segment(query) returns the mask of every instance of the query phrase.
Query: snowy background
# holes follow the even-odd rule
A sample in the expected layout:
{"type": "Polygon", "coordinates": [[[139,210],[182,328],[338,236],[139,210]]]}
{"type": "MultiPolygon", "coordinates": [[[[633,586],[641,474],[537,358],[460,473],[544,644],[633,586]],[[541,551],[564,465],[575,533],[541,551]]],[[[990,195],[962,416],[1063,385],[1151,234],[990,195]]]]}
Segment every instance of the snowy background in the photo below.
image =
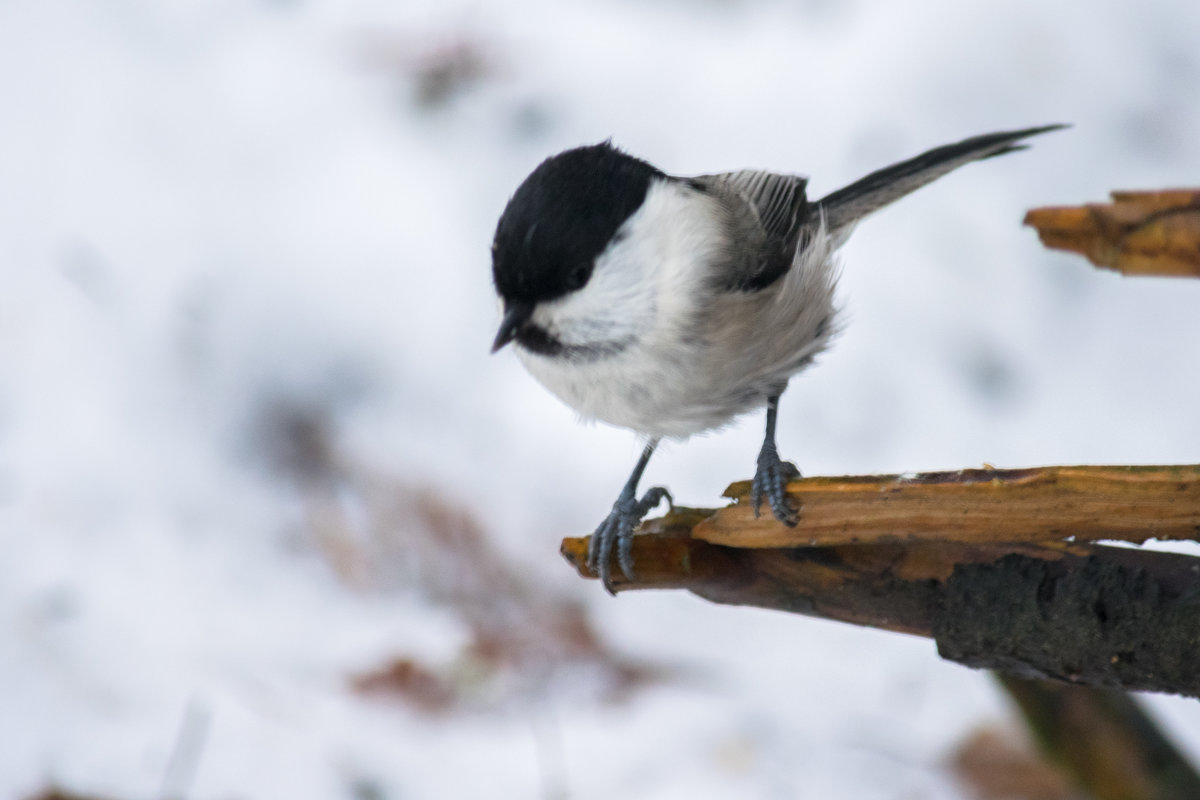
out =
{"type": "MultiPolygon", "coordinates": [[[[809,475],[1092,462],[1195,462],[1200,441],[1200,282],[1122,279],[1041,247],[1020,221],[1027,207],[1103,200],[1109,190],[1200,185],[1200,5],[1188,0],[1146,2],[727,0],[650,2],[226,0],[8,0],[0,19],[0,798],[24,798],[51,784],[112,798],[363,798],[517,797],[950,799],[966,796],[945,765],[966,734],[1011,714],[988,676],[938,661],[931,642],[770,612],[716,607],[682,593],[632,593],[615,600],[571,573],[557,553],[560,536],[589,531],[608,509],[639,451],[631,433],[579,423],[506,354],[487,356],[496,320],[487,251],[508,194],[540,159],[567,147],[606,138],[674,173],[758,167],[809,174],[814,197],[895,160],[976,133],[1055,122],[1076,127],[1035,140],[1031,151],[967,167],[864,224],[844,250],[847,333],[783,398],[779,447],[809,475]]],[[[727,431],[661,450],[646,475],[688,505],[715,505],[727,483],[751,475],[763,424],[756,414],[727,431]]],[[[1192,700],[1145,698],[1176,739],[1200,761],[1200,707],[1192,700]]]]}

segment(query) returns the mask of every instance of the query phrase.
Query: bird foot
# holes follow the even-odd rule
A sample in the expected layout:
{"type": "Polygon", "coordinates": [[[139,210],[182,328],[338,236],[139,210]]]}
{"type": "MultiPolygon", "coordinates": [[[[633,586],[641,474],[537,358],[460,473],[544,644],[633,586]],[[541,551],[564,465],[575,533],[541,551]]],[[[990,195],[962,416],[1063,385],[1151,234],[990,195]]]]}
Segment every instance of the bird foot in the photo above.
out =
{"type": "Polygon", "coordinates": [[[612,551],[615,543],[618,553],[618,563],[623,574],[629,581],[634,579],[632,544],[634,530],[646,514],[664,499],[671,501],[670,493],[663,487],[652,487],[637,501],[632,490],[623,491],[605,520],[596,528],[589,541],[587,564],[590,571],[597,572],[606,590],[615,595],[612,579],[611,566],[612,551]]]}
{"type": "Polygon", "coordinates": [[[795,465],[781,459],[773,443],[765,442],[758,458],[756,473],[751,486],[751,501],[756,519],[758,518],[764,497],[769,501],[773,515],[782,523],[793,528],[799,521],[799,512],[789,501],[786,492],[787,481],[800,477],[801,473],[795,465]]]}

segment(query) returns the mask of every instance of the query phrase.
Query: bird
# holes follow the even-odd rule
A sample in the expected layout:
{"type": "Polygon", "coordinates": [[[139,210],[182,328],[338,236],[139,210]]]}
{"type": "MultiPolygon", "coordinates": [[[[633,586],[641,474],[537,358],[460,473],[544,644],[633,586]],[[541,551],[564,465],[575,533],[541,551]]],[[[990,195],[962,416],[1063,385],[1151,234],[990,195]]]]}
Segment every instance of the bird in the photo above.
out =
{"type": "Polygon", "coordinates": [[[765,499],[779,523],[796,526],[800,511],[787,499],[786,484],[800,472],[779,455],[775,435],[780,398],[792,377],[812,364],[842,327],[834,296],[839,270],[838,250],[861,219],[966,164],[1028,148],[1025,139],[1067,127],[1054,124],[969,137],[878,170],[814,201],[807,198],[804,176],[751,169],[686,177],[671,175],[605,141],[569,149],[543,160],[515,190],[499,218],[491,248],[493,282],[502,317],[491,348],[493,354],[511,344],[528,372],[582,417],[635,431],[645,442],[639,458],[610,511],[590,537],[586,565],[614,595],[612,552],[625,579],[635,580],[631,541],[644,516],[671,494],[658,485],[637,496],[643,472],[662,439],[680,440],[720,428],[748,412],[765,409],[765,431],[751,488],[751,504],[757,517],[765,499]]]}

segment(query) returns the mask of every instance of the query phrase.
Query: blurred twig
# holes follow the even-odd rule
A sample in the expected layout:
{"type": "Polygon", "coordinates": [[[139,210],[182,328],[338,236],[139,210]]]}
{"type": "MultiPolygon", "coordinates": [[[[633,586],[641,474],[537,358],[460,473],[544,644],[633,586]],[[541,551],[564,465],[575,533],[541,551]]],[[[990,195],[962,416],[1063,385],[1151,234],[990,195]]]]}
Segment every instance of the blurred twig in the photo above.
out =
{"type": "Polygon", "coordinates": [[[196,774],[212,722],[212,710],[206,702],[196,696],[189,700],[164,774],[160,796],[164,800],[183,800],[187,795],[196,774]]]}
{"type": "Polygon", "coordinates": [[[1047,757],[1062,767],[1097,800],[1188,800],[1200,797],[1200,777],[1133,698],[1123,692],[998,676],[1002,686],[1016,703],[1047,757]]]}

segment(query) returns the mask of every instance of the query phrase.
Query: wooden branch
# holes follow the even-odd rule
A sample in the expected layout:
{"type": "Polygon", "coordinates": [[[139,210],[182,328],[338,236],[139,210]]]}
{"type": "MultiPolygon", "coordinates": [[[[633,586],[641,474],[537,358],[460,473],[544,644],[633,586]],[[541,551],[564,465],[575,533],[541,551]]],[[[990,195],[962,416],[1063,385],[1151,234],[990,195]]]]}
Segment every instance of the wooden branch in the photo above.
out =
{"type": "MultiPolygon", "coordinates": [[[[931,637],[944,590],[943,585],[953,572],[955,563],[989,563],[1017,549],[1053,560],[1062,557],[1058,548],[976,546],[961,544],[939,546],[926,543],[825,547],[744,549],[714,545],[691,536],[692,527],[713,510],[677,508],[664,517],[647,521],[632,542],[637,579],[631,582],[618,572],[613,576],[616,591],[643,589],[685,589],[714,602],[782,610],[894,631],[931,637]]],[[[585,577],[597,577],[585,567],[588,537],[563,539],[562,554],[585,577]]]]}
{"type": "MultiPolygon", "coordinates": [[[[1200,522],[1200,467],[1066,467],[1001,472],[993,470],[904,477],[808,478],[791,482],[789,495],[802,503],[800,524],[792,530],[770,520],[755,520],[744,504],[744,483],[730,488],[740,504],[721,510],[675,508],[667,516],[647,522],[634,540],[635,582],[617,576],[616,589],[683,588],[714,602],[778,609],[935,638],[941,656],[973,667],[995,669],[1026,677],[1048,677],[1084,684],[1200,695],[1200,559],[1184,555],[1083,543],[1085,539],[1118,537],[1139,541],[1151,535],[1196,536],[1200,522]],[[1103,537],[1094,533],[1090,526],[1103,526],[1103,537]]],[[[585,576],[587,538],[563,540],[563,554],[585,576]]]]}
{"type": "Polygon", "coordinates": [[[977,469],[923,474],[808,478],[793,481],[788,487],[790,499],[801,508],[801,522],[792,529],[779,524],[768,514],[756,519],[749,503],[750,482],[733,483],[724,494],[738,501],[698,524],[693,534],[704,541],[737,547],[787,547],[929,540],[978,544],[988,542],[1043,542],[1061,540],[1120,540],[1139,543],[1149,539],[1200,539],[1200,465],[1173,466],[1098,466],[1052,467],[1013,470],[977,469]]]}
{"type": "Polygon", "coordinates": [[[1025,223],[1036,228],[1044,245],[1051,248],[1069,250],[1083,254],[1096,265],[1132,275],[1200,276],[1200,188],[1145,192],[1112,192],[1113,204],[1090,204],[1080,207],[1057,207],[1033,209],[1026,216],[1025,223]]]}

